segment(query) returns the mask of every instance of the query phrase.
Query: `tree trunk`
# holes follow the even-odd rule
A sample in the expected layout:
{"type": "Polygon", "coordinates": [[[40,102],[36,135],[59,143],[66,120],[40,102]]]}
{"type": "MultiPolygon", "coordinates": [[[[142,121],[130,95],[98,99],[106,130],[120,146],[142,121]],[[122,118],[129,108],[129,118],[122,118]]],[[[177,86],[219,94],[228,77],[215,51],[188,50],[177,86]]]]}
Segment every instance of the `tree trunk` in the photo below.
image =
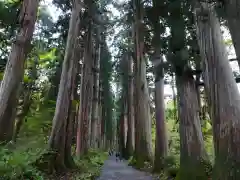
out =
{"type": "MultiPolygon", "coordinates": [[[[157,66],[155,66],[155,109],[156,129],[156,136],[155,149],[154,170],[157,171],[162,170],[164,165],[164,158],[167,156],[168,152],[168,144],[166,131],[165,118],[165,112],[164,93],[164,76],[163,69],[160,64],[157,66]]],[[[162,59],[156,59],[155,61],[162,63],[162,59]]],[[[160,55],[160,52],[155,55],[160,55]]]]}
{"type": "Polygon", "coordinates": [[[128,82],[127,99],[127,124],[128,128],[127,133],[126,152],[126,158],[128,158],[133,155],[134,147],[134,131],[133,133],[134,126],[134,122],[133,115],[134,111],[133,102],[133,64],[132,57],[128,55],[129,59],[128,60],[128,82]]]}
{"type": "Polygon", "coordinates": [[[73,130],[72,135],[73,133],[72,143],[75,144],[76,144],[77,140],[76,141],[77,136],[78,118],[79,108],[80,104],[78,100],[79,100],[79,96],[77,90],[78,92],[78,86],[80,83],[80,75],[82,67],[79,60],[79,56],[82,57],[82,51],[80,46],[78,47],[79,51],[75,54],[75,58],[77,58],[76,63],[77,63],[75,68],[76,72],[74,85],[73,100],[75,106],[73,112],[72,110],[73,126],[73,130]]]}
{"type": "MultiPolygon", "coordinates": [[[[156,128],[155,149],[154,167],[154,171],[161,171],[164,167],[164,160],[168,153],[168,144],[166,131],[165,118],[165,112],[164,91],[164,70],[162,65],[163,61],[163,59],[161,56],[161,34],[160,17],[158,16],[154,16],[153,21],[154,36],[153,39],[154,55],[152,60],[154,68],[155,78],[155,112],[156,128]]],[[[159,8],[158,8],[161,3],[161,2],[157,0],[153,0],[153,7],[156,14],[158,14],[159,8]]]]}
{"type": "Polygon", "coordinates": [[[95,60],[94,66],[95,66],[94,70],[93,79],[93,95],[92,112],[91,130],[91,146],[94,148],[98,147],[97,146],[97,138],[98,138],[97,134],[97,130],[99,115],[98,105],[99,99],[98,95],[99,93],[99,80],[100,62],[100,53],[101,48],[99,43],[97,42],[98,43],[96,49],[96,55],[94,60],[95,60]]]}
{"type": "Polygon", "coordinates": [[[92,37],[91,26],[90,24],[88,30],[87,35],[85,41],[85,50],[84,54],[83,71],[82,79],[81,84],[80,102],[79,121],[78,132],[81,132],[78,134],[77,147],[77,155],[84,154],[86,154],[88,150],[89,144],[89,128],[90,122],[89,124],[90,117],[89,119],[90,114],[92,97],[93,84],[92,75],[92,66],[93,62],[92,55],[92,37]]]}
{"type": "Polygon", "coordinates": [[[98,122],[97,135],[98,139],[97,137],[98,147],[99,148],[101,148],[102,136],[102,127],[101,127],[103,119],[102,121],[102,119],[103,115],[102,117],[102,92],[101,94],[102,90],[100,80],[99,81],[99,100],[98,104],[99,103],[98,107],[99,107],[98,111],[99,115],[98,122]]]}
{"type": "MultiPolygon", "coordinates": [[[[197,85],[200,84],[200,77],[201,77],[199,72],[196,76],[196,89],[197,93],[196,91],[197,95],[199,110],[199,114],[200,120],[204,120],[202,116],[202,110],[201,112],[202,107],[201,98],[200,86],[197,85]]],[[[196,68],[197,70],[201,69],[200,62],[196,62],[196,68]]]]}
{"type": "Polygon", "coordinates": [[[106,112],[105,107],[103,101],[104,96],[103,98],[102,96],[102,106],[101,111],[102,109],[101,114],[101,145],[103,149],[104,147],[105,138],[106,128],[106,124],[105,126],[106,118],[105,120],[106,114],[105,116],[106,112]]]}
{"type": "Polygon", "coordinates": [[[237,60],[239,68],[240,68],[240,37],[239,30],[238,32],[240,25],[239,27],[240,21],[240,5],[240,1],[238,0],[222,0],[220,1],[224,3],[223,4],[226,16],[227,22],[229,28],[233,43],[237,57],[237,60]]]}
{"type": "Polygon", "coordinates": [[[33,89],[35,85],[35,83],[37,79],[37,71],[38,57],[35,57],[34,60],[33,65],[29,67],[29,70],[30,72],[29,76],[31,80],[30,82],[26,84],[27,88],[25,92],[24,91],[24,87],[22,93],[24,97],[23,98],[23,103],[21,107],[20,108],[19,112],[17,112],[15,127],[15,131],[13,137],[13,141],[16,142],[17,138],[18,134],[19,136],[20,130],[21,128],[25,119],[29,112],[33,101],[32,97],[33,89]]]}
{"type": "Polygon", "coordinates": [[[71,146],[70,135],[72,139],[72,137],[70,133],[72,124],[69,116],[71,112],[71,97],[73,89],[74,75],[74,67],[76,67],[76,59],[74,55],[77,48],[77,37],[79,32],[80,18],[79,14],[81,10],[81,6],[78,1],[74,1],[70,22],[67,42],[64,59],[63,66],[60,83],[55,112],[53,120],[52,130],[51,135],[49,139],[49,149],[57,153],[54,154],[53,162],[50,162],[56,167],[54,167],[57,171],[61,171],[65,169],[69,165],[67,160],[71,157],[70,150],[71,146]]]}
{"type": "Polygon", "coordinates": [[[11,52],[7,63],[0,89],[0,142],[9,142],[12,138],[14,126],[14,121],[16,113],[16,108],[18,97],[18,92],[19,86],[22,80],[24,72],[24,63],[27,55],[30,50],[31,52],[31,42],[37,15],[37,12],[39,4],[39,0],[24,0],[22,3],[22,7],[21,9],[19,22],[20,24],[20,29],[18,34],[11,48],[11,52]]]}
{"type": "Polygon", "coordinates": [[[66,166],[71,168],[75,167],[74,161],[71,155],[72,150],[72,146],[74,134],[73,135],[76,116],[77,111],[76,110],[76,103],[73,103],[76,101],[77,81],[77,75],[79,64],[79,47],[77,47],[76,46],[78,46],[78,42],[76,45],[75,43],[75,49],[74,56],[73,55],[74,65],[72,71],[72,78],[71,97],[69,105],[67,126],[66,130],[66,134],[65,153],[65,162],[66,166]]]}
{"type": "Polygon", "coordinates": [[[23,105],[20,108],[19,112],[17,113],[15,127],[15,131],[13,136],[13,140],[15,143],[20,132],[20,130],[23,124],[24,120],[28,113],[30,109],[30,107],[32,103],[32,98],[31,100],[32,96],[31,98],[32,93],[30,89],[28,91],[24,93],[23,105]]]}
{"type": "Polygon", "coordinates": [[[125,142],[125,111],[126,107],[125,104],[127,104],[123,101],[125,101],[125,98],[122,98],[123,103],[122,108],[122,110],[119,121],[119,150],[122,156],[125,156],[126,149],[125,142]]]}
{"type": "Polygon", "coordinates": [[[144,161],[151,161],[152,159],[152,150],[151,129],[151,119],[150,115],[149,98],[147,83],[146,76],[146,65],[144,60],[142,60],[141,64],[138,71],[137,70],[136,83],[136,87],[135,85],[136,91],[136,100],[135,98],[136,103],[135,108],[136,108],[135,113],[135,127],[138,127],[135,131],[136,143],[135,148],[136,154],[136,159],[140,167],[141,166],[143,165],[144,161]]]}
{"type": "Polygon", "coordinates": [[[204,148],[204,143],[202,134],[201,129],[200,120],[198,110],[199,112],[198,102],[195,83],[192,76],[184,72],[183,76],[177,76],[177,85],[179,96],[179,115],[180,123],[179,127],[180,131],[180,170],[178,174],[179,179],[196,179],[197,177],[201,177],[204,179],[208,179],[206,172],[205,174],[204,164],[201,163],[207,160],[207,156],[206,152],[204,148]]]}
{"type": "Polygon", "coordinates": [[[176,76],[172,75],[171,87],[173,96],[173,104],[174,116],[174,120],[178,121],[176,120],[178,119],[177,112],[177,95],[175,91],[175,77],[176,76]]]}
{"type": "Polygon", "coordinates": [[[148,90],[148,86],[146,76],[146,63],[143,57],[143,47],[144,42],[143,35],[142,10],[143,8],[140,0],[134,0],[135,16],[135,51],[136,55],[135,78],[135,91],[136,95],[135,102],[135,128],[136,126],[135,135],[136,140],[135,143],[135,157],[138,167],[142,167],[144,165],[144,161],[152,161],[152,149],[151,128],[150,105],[150,100],[148,90]]]}
{"type": "Polygon", "coordinates": [[[208,77],[206,82],[207,86],[207,95],[210,103],[212,123],[213,123],[213,133],[215,153],[215,157],[214,174],[213,179],[221,180],[232,179],[240,179],[240,173],[239,168],[240,160],[240,126],[239,122],[240,114],[240,98],[239,93],[231,68],[229,64],[225,47],[224,47],[222,35],[220,29],[220,24],[212,5],[205,3],[201,3],[195,8],[197,27],[198,39],[201,55],[205,63],[204,66],[204,77],[208,77]]]}

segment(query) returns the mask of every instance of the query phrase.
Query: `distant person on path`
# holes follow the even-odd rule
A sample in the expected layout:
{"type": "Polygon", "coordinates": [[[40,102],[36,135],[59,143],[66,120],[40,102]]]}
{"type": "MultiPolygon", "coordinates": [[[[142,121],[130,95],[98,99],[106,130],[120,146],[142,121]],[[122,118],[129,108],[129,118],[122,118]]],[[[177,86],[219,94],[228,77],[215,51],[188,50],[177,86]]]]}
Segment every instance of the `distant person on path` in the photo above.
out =
{"type": "Polygon", "coordinates": [[[121,161],[122,159],[121,153],[120,152],[116,152],[115,157],[116,155],[116,161],[119,161],[117,160],[121,161]]]}
{"type": "Polygon", "coordinates": [[[112,156],[113,154],[113,150],[111,148],[109,151],[109,156],[112,156]]]}

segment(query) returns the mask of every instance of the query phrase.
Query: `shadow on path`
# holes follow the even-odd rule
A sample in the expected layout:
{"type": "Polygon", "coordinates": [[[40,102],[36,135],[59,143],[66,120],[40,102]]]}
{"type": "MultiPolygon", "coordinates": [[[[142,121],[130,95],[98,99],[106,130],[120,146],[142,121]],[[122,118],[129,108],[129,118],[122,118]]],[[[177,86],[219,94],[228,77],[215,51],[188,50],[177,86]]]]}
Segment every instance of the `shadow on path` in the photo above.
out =
{"type": "Polygon", "coordinates": [[[127,165],[127,161],[124,160],[120,161],[116,161],[116,157],[114,156],[110,156],[105,162],[102,168],[101,175],[97,180],[153,180],[153,178],[149,175],[148,175],[144,172],[142,172],[133,168],[133,167],[127,165]]]}

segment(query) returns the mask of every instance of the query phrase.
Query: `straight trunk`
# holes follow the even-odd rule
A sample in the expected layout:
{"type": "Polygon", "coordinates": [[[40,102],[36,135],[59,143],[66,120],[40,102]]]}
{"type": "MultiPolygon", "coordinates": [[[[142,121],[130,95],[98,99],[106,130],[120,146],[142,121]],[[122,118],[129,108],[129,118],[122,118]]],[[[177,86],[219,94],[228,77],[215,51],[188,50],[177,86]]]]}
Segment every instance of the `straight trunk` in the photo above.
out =
{"type": "Polygon", "coordinates": [[[127,103],[123,102],[122,112],[123,111],[122,113],[121,113],[119,125],[119,150],[122,156],[125,156],[125,152],[126,148],[125,143],[125,111],[124,113],[125,109],[125,104],[127,103]]]}
{"type": "Polygon", "coordinates": [[[179,127],[180,131],[180,169],[178,175],[179,179],[195,179],[198,177],[200,177],[207,180],[208,178],[202,163],[207,160],[207,156],[206,152],[204,148],[204,143],[202,134],[201,129],[200,120],[198,110],[199,112],[198,102],[195,84],[193,76],[188,74],[189,73],[184,73],[183,76],[177,76],[177,89],[179,96],[179,117],[180,123],[179,127]]]}
{"type": "Polygon", "coordinates": [[[214,174],[213,179],[221,180],[232,179],[240,179],[240,122],[240,98],[238,88],[233,76],[232,70],[228,61],[227,55],[220,29],[220,24],[215,12],[213,6],[207,3],[196,4],[196,10],[195,8],[197,27],[198,39],[201,55],[205,63],[204,66],[204,76],[207,87],[206,90],[207,95],[210,105],[212,122],[215,153],[215,157],[214,174]]]}
{"type": "Polygon", "coordinates": [[[99,89],[99,80],[100,62],[100,53],[101,48],[99,43],[97,42],[96,54],[94,66],[95,66],[94,70],[93,79],[93,95],[92,112],[91,129],[91,147],[96,148],[97,144],[97,129],[99,116],[98,105],[99,99],[98,95],[99,89]]]}
{"type": "Polygon", "coordinates": [[[137,70],[135,90],[136,96],[135,103],[136,101],[135,110],[135,127],[138,127],[135,131],[136,142],[135,149],[136,154],[135,152],[137,162],[139,166],[143,165],[144,161],[151,161],[152,159],[152,150],[151,129],[151,119],[150,114],[149,97],[147,84],[146,75],[146,65],[144,60],[142,60],[141,64],[138,71],[137,70]]]}
{"type": "Polygon", "coordinates": [[[98,94],[99,98],[98,105],[99,109],[98,110],[99,116],[98,121],[97,136],[98,137],[97,140],[98,144],[98,148],[101,148],[102,136],[102,116],[103,118],[102,111],[102,85],[100,79],[99,80],[99,96],[98,94]]]}
{"type": "Polygon", "coordinates": [[[102,103],[102,106],[101,111],[102,109],[101,116],[102,114],[101,119],[101,139],[102,143],[100,144],[102,144],[102,148],[104,148],[104,144],[106,137],[106,133],[105,135],[106,131],[106,124],[105,126],[106,122],[105,124],[106,120],[105,121],[106,114],[105,116],[106,113],[104,105],[102,103]]]}
{"type": "Polygon", "coordinates": [[[84,154],[86,154],[88,150],[89,144],[89,129],[90,121],[89,123],[91,110],[92,93],[93,87],[92,66],[93,62],[92,55],[92,50],[91,46],[92,42],[92,37],[91,26],[90,24],[88,30],[87,35],[85,41],[85,50],[84,54],[83,71],[82,79],[81,84],[80,103],[79,120],[78,133],[77,144],[77,155],[84,154]]]}
{"type": "Polygon", "coordinates": [[[135,156],[136,162],[138,167],[142,167],[145,161],[152,161],[152,151],[151,128],[150,105],[150,100],[148,90],[148,86],[146,76],[146,62],[144,58],[143,49],[144,45],[143,32],[143,25],[142,21],[143,17],[142,12],[143,8],[140,0],[134,0],[135,16],[135,51],[136,55],[135,78],[135,92],[136,96],[135,101],[135,127],[137,127],[135,131],[135,139],[136,137],[135,146],[135,156]]]}
{"type": "MultiPolygon", "coordinates": [[[[160,65],[155,67],[156,68],[155,83],[155,109],[156,129],[156,137],[155,148],[154,171],[158,171],[164,168],[164,158],[167,156],[168,152],[168,144],[166,131],[165,118],[165,112],[164,93],[164,79],[163,68],[162,68],[160,63],[160,65]]],[[[162,60],[157,60],[161,62],[162,64],[162,60]]]]}
{"type": "Polygon", "coordinates": [[[65,162],[66,166],[71,168],[75,167],[74,161],[71,155],[72,149],[73,140],[74,134],[74,128],[76,117],[77,112],[76,110],[76,106],[74,102],[75,100],[76,102],[76,95],[77,87],[76,89],[77,83],[77,77],[78,67],[79,50],[78,43],[77,43],[75,48],[74,57],[73,55],[74,65],[72,71],[72,78],[71,97],[69,105],[68,116],[66,131],[66,135],[65,152],[65,162]]]}
{"type": "Polygon", "coordinates": [[[76,144],[78,125],[78,117],[79,109],[80,105],[78,99],[79,101],[79,96],[77,90],[78,92],[78,86],[80,82],[80,75],[82,67],[79,60],[79,53],[80,51],[80,57],[82,57],[81,47],[79,45],[78,49],[79,48],[79,52],[78,52],[75,57],[77,62],[75,69],[76,71],[76,75],[74,85],[73,99],[75,103],[73,104],[75,105],[72,116],[73,118],[73,136],[72,140],[73,144],[76,144]]]}
{"type": "MultiPolygon", "coordinates": [[[[155,77],[155,112],[156,128],[155,149],[154,167],[154,171],[161,171],[164,167],[164,160],[166,157],[168,153],[168,144],[166,131],[165,118],[165,112],[164,91],[164,70],[162,65],[163,61],[163,59],[161,56],[161,31],[160,20],[159,16],[155,16],[153,24],[154,30],[153,44],[155,53],[154,54],[152,62],[153,62],[155,77]]],[[[153,0],[153,6],[154,10],[158,15],[158,7],[161,6],[161,2],[157,0],[153,0]]]]}
{"type": "Polygon", "coordinates": [[[74,55],[76,50],[77,42],[77,37],[79,32],[80,18],[81,5],[76,1],[74,1],[70,23],[69,27],[67,43],[64,59],[63,66],[60,83],[55,112],[53,120],[52,130],[51,135],[49,139],[49,146],[50,150],[56,152],[53,159],[51,163],[54,165],[56,170],[61,171],[65,169],[69,165],[67,160],[65,159],[69,160],[71,149],[70,135],[72,139],[72,137],[69,131],[71,131],[72,125],[71,121],[69,117],[71,110],[71,97],[73,89],[74,76],[74,67],[76,67],[76,59],[77,59],[74,55]]]}
{"type": "Polygon", "coordinates": [[[126,152],[126,158],[128,158],[133,155],[134,147],[134,131],[133,133],[134,126],[134,122],[133,115],[134,111],[133,102],[133,63],[132,58],[131,56],[127,56],[129,57],[128,62],[128,82],[127,99],[127,124],[128,128],[127,133],[126,152]]]}
{"type": "Polygon", "coordinates": [[[101,128],[102,114],[102,105],[99,103],[98,107],[100,108],[98,109],[99,117],[97,123],[97,142],[98,148],[101,148],[101,128]]]}
{"type": "Polygon", "coordinates": [[[9,142],[12,138],[14,126],[14,121],[16,113],[16,109],[18,97],[18,92],[19,86],[22,80],[24,72],[24,63],[27,55],[30,50],[31,52],[31,42],[37,15],[37,12],[39,4],[39,0],[24,0],[22,3],[19,22],[20,24],[20,29],[18,34],[13,44],[12,45],[11,50],[4,74],[0,89],[0,142],[9,142]]]}

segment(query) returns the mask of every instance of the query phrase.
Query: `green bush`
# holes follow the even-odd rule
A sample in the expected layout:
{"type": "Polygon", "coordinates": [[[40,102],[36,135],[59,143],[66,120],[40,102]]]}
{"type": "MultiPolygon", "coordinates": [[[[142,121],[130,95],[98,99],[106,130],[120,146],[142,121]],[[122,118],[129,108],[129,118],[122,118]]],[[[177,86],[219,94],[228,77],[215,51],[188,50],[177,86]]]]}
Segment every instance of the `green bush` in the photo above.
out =
{"type": "MultiPolygon", "coordinates": [[[[21,147],[18,148],[13,150],[9,150],[9,148],[5,147],[1,147],[0,154],[1,159],[0,164],[0,177],[4,178],[4,180],[25,180],[35,178],[33,179],[39,180],[43,179],[43,174],[35,168],[32,164],[40,155],[41,153],[41,149],[37,148],[33,148],[36,150],[29,148],[31,146],[25,146],[25,148],[21,147]]],[[[34,143],[29,142],[30,145],[33,145],[34,143]]]]}
{"type": "Polygon", "coordinates": [[[98,150],[94,150],[90,149],[88,153],[89,154],[87,154],[79,159],[75,158],[77,166],[80,168],[79,172],[75,175],[76,179],[81,180],[89,180],[96,179],[100,174],[102,165],[103,165],[108,156],[108,153],[98,150]]]}

